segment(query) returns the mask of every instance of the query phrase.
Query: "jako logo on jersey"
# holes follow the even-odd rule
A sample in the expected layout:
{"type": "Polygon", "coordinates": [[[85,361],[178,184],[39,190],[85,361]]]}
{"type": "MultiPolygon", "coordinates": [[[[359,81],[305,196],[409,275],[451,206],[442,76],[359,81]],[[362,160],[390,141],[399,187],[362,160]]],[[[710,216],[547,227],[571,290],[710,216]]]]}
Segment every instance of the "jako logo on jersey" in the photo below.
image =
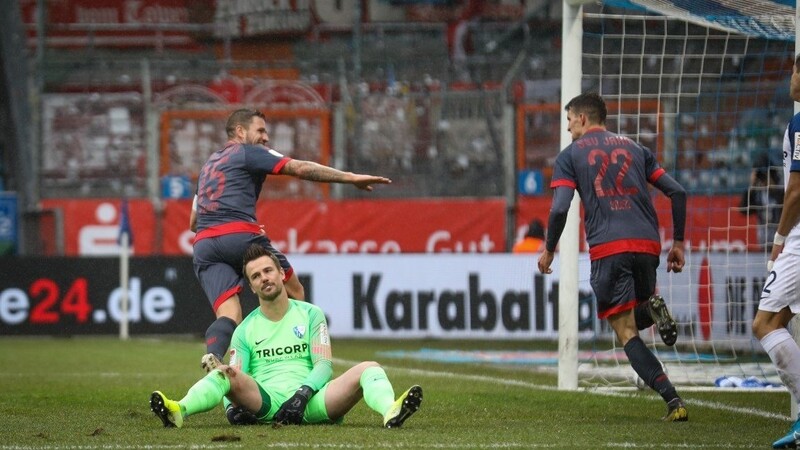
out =
{"type": "Polygon", "coordinates": [[[800,132],[795,132],[794,135],[794,147],[792,159],[795,160],[800,160],[800,132]]]}
{"type": "Polygon", "coordinates": [[[306,327],[303,325],[298,325],[293,328],[293,331],[297,338],[302,339],[304,336],[306,331],[306,327]]]}
{"type": "Polygon", "coordinates": [[[302,354],[308,351],[308,344],[304,343],[302,344],[290,345],[288,346],[262,350],[255,350],[257,357],[262,358],[282,356],[286,356],[296,354],[302,354]]]}
{"type": "Polygon", "coordinates": [[[319,340],[321,345],[328,345],[330,344],[329,339],[329,335],[327,327],[325,323],[319,325],[319,340]]]}

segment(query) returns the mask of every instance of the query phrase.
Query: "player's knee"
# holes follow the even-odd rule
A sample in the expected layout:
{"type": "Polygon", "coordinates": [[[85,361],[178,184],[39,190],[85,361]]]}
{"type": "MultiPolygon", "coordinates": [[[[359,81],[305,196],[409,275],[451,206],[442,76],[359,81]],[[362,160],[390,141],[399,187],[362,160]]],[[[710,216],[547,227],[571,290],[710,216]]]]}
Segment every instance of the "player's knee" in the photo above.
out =
{"type": "Polygon", "coordinates": [[[292,273],[292,274],[289,278],[285,280],[284,286],[288,295],[291,299],[300,300],[305,300],[305,293],[304,288],[302,284],[296,274],[292,273]]]}
{"type": "Polygon", "coordinates": [[[762,324],[760,319],[757,315],[753,321],[751,325],[751,330],[754,336],[755,337],[760,340],[764,337],[761,334],[762,324]]]}
{"type": "Polygon", "coordinates": [[[242,310],[238,295],[234,295],[225,300],[216,307],[215,311],[215,316],[219,319],[225,318],[229,319],[238,325],[242,320],[242,310]]]}
{"type": "Polygon", "coordinates": [[[626,329],[619,330],[616,334],[617,338],[620,342],[622,346],[625,346],[630,340],[639,336],[638,330],[634,328],[624,328],[626,329]]]}
{"type": "Polygon", "coordinates": [[[237,375],[243,374],[239,368],[232,366],[226,365],[221,368],[224,372],[224,375],[230,380],[232,387],[234,384],[238,385],[241,381],[242,377],[238,377],[237,375]]]}
{"type": "Polygon", "coordinates": [[[764,338],[768,334],[773,331],[777,328],[771,324],[770,320],[765,316],[760,314],[756,314],[751,326],[752,332],[755,337],[760,340],[764,338]]]}
{"type": "Polygon", "coordinates": [[[751,327],[754,336],[760,340],[772,332],[781,328],[786,328],[793,316],[793,315],[787,308],[778,313],[772,313],[761,310],[757,311],[751,327]]]}
{"type": "Polygon", "coordinates": [[[295,299],[296,300],[305,300],[305,294],[304,287],[298,282],[293,286],[291,298],[295,299]]]}
{"type": "Polygon", "coordinates": [[[364,370],[371,367],[380,367],[380,365],[378,362],[372,361],[365,361],[361,363],[360,364],[362,369],[364,370]]]}

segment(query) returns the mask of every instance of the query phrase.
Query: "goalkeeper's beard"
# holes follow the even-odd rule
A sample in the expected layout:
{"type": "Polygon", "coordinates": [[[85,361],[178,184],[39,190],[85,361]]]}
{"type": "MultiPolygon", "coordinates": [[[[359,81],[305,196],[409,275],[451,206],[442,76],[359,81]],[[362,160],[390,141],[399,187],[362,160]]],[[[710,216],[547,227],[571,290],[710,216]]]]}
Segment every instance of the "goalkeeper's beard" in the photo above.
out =
{"type": "Polygon", "coordinates": [[[259,291],[259,295],[260,300],[271,303],[279,297],[283,292],[283,286],[278,284],[274,284],[274,289],[269,292],[264,292],[264,287],[259,291]]]}

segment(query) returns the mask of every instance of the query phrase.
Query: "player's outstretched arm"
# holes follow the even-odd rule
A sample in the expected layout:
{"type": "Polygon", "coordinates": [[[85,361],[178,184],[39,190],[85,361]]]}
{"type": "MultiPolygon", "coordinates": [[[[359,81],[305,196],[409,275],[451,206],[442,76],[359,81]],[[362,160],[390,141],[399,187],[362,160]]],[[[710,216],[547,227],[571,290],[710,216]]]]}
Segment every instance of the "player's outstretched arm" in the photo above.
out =
{"type": "Polygon", "coordinates": [[[374,184],[388,184],[392,181],[386,177],[351,173],[353,172],[346,172],[311,161],[297,160],[290,160],[281,170],[281,174],[289,175],[309,181],[335,183],[351,184],[362,190],[372,191],[374,184]]]}
{"type": "Polygon", "coordinates": [[[359,189],[369,191],[373,191],[373,184],[390,184],[391,180],[387,178],[378,176],[367,175],[361,174],[351,174],[353,178],[350,184],[352,184],[359,189]]]}

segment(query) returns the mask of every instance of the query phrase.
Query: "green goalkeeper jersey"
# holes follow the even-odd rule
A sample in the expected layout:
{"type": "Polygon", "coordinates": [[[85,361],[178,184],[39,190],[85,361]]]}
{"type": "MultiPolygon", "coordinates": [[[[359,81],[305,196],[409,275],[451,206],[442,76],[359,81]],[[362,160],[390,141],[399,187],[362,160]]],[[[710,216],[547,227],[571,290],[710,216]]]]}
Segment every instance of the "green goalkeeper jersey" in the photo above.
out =
{"type": "Polygon", "coordinates": [[[322,388],[332,377],[331,347],[325,316],[321,308],[309,303],[290,299],[288,309],[284,317],[276,322],[267,319],[258,307],[251,312],[236,329],[232,337],[230,356],[230,366],[237,366],[256,380],[259,384],[276,392],[291,393],[303,385],[311,387],[315,392],[322,388]]]}

